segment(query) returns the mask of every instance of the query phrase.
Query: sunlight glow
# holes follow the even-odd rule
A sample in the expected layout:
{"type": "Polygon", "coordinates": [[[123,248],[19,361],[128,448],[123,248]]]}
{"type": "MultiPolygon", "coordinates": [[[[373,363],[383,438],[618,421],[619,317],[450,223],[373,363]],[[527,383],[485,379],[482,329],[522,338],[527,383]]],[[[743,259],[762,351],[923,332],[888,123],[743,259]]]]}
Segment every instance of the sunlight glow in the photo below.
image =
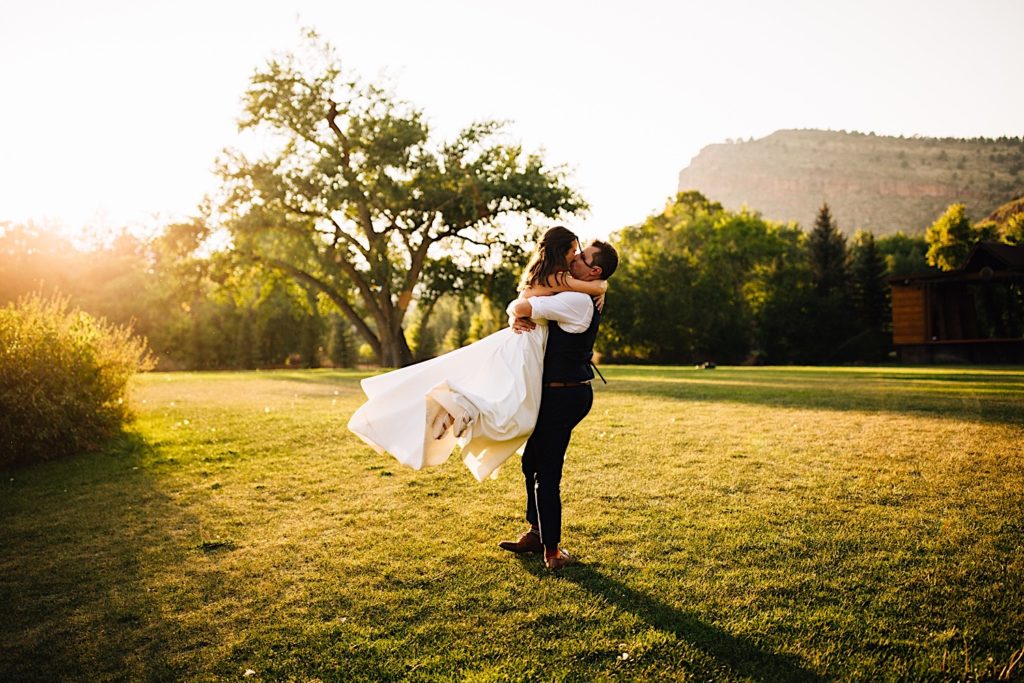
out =
{"type": "Polygon", "coordinates": [[[0,220],[44,222],[74,231],[157,225],[192,214],[203,195],[216,189],[212,166],[222,148],[236,144],[240,97],[253,70],[274,52],[296,47],[300,26],[312,26],[335,45],[344,62],[368,79],[389,78],[400,96],[423,108],[439,136],[448,136],[481,117],[512,120],[511,132],[528,150],[544,149],[550,162],[572,166],[574,182],[592,206],[592,215],[567,222],[584,237],[600,236],[644,218],[674,192],[677,174],[703,146],[730,138],[760,137],[781,128],[809,127],[942,136],[1020,135],[1024,93],[1012,86],[1024,63],[1024,48],[1015,33],[1024,22],[1024,4],[1008,0],[920,2],[871,0],[854,4],[808,2],[636,3],[524,2],[514,6],[453,0],[438,2],[300,2],[287,8],[272,2],[128,2],[124,0],[60,3],[55,1],[9,5],[0,11],[0,86],[6,97],[0,113],[0,220]]]}

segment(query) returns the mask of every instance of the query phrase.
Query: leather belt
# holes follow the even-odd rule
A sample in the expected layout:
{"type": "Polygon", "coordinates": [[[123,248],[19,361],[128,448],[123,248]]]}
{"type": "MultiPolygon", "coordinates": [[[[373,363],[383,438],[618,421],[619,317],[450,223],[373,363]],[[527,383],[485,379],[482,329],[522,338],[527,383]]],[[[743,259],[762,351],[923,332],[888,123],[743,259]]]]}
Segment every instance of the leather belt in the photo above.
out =
{"type": "Polygon", "coordinates": [[[590,384],[590,381],[586,381],[584,382],[547,382],[543,384],[544,387],[555,388],[571,387],[586,386],[590,384]]]}

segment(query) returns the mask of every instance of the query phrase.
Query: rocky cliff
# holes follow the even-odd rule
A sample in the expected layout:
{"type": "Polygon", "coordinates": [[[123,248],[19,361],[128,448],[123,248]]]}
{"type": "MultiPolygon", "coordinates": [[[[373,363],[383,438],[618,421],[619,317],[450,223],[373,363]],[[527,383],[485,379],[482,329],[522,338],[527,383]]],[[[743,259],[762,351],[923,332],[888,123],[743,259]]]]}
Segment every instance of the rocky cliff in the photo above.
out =
{"type": "Polygon", "coordinates": [[[953,202],[965,203],[973,219],[979,220],[1005,202],[1024,193],[1024,140],[1018,138],[980,139],[898,138],[868,134],[812,130],[780,130],[762,139],[711,145],[703,149],[679,175],[679,191],[696,189],[733,210],[745,204],[772,220],[795,221],[806,228],[812,225],[820,205],[827,200],[841,229],[848,234],[861,227],[882,236],[899,230],[909,233],[921,233],[953,202]]]}

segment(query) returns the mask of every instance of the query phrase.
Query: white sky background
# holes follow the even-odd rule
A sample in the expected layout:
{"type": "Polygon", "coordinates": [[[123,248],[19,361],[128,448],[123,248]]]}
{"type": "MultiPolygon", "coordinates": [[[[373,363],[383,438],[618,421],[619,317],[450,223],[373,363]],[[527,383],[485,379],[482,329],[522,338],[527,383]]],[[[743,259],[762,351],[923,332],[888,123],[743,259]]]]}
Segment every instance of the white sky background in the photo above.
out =
{"type": "Polygon", "coordinates": [[[294,2],[195,0],[0,1],[0,221],[35,221],[72,234],[86,228],[97,234],[125,226],[141,229],[191,215],[204,194],[217,187],[212,163],[222,149],[239,141],[235,123],[249,75],[273,53],[298,46],[300,26],[312,26],[335,45],[344,63],[370,80],[388,75],[398,95],[425,110],[437,134],[448,137],[470,121],[486,118],[511,119],[511,135],[529,150],[544,149],[549,163],[566,163],[574,169],[573,181],[593,207],[589,216],[567,222],[586,237],[603,236],[660,209],[676,189],[677,174],[703,146],[733,138],[761,137],[781,128],[829,128],[888,134],[971,137],[1024,134],[1024,0],[715,1],[545,2],[343,0],[294,2]]]}

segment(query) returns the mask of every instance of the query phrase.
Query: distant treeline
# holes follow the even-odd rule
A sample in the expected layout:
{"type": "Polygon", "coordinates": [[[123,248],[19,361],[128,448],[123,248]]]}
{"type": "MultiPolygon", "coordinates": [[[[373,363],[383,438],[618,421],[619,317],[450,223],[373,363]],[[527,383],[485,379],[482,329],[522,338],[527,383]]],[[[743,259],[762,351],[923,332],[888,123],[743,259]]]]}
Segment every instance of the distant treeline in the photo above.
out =
{"type": "MultiPolygon", "coordinates": [[[[622,271],[614,277],[599,350],[610,360],[677,363],[709,358],[720,362],[817,362],[884,358],[886,350],[887,301],[881,275],[926,269],[924,239],[895,235],[873,243],[868,236],[858,238],[841,257],[839,282],[817,288],[807,237],[797,228],[775,225],[751,213],[730,213],[699,195],[682,195],[664,214],[615,236],[623,255],[622,271]],[[871,333],[851,342],[850,319],[844,297],[859,297],[857,309],[871,333]],[[823,316],[836,318],[837,324],[822,325],[823,316]]],[[[161,369],[351,366],[376,360],[326,298],[275,271],[232,266],[218,257],[181,259],[173,255],[174,230],[148,242],[124,234],[106,247],[84,251],[29,226],[6,226],[0,235],[0,301],[10,301],[29,291],[70,295],[73,304],[117,324],[129,323],[151,343],[161,369]]],[[[423,309],[413,312],[406,334],[416,358],[425,358],[479,339],[505,325],[500,301],[471,291],[449,294],[434,302],[428,325],[421,327],[423,309]]]]}
{"type": "Polygon", "coordinates": [[[323,306],[316,296],[287,278],[268,271],[253,270],[244,273],[223,267],[218,258],[181,260],[173,254],[174,230],[148,242],[124,233],[107,246],[85,250],[74,248],[69,242],[30,225],[0,225],[0,302],[12,301],[29,292],[58,293],[69,296],[72,304],[116,324],[131,324],[136,333],[147,338],[158,359],[158,369],[204,369],[294,366],[313,367],[326,363],[353,365],[357,359],[347,325],[323,306]]]}
{"type": "Polygon", "coordinates": [[[601,329],[600,348],[605,358],[628,362],[677,363],[695,361],[774,364],[876,362],[885,360],[892,350],[889,275],[909,275],[960,268],[974,245],[982,240],[1024,245],[1024,198],[1006,203],[988,218],[973,223],[964,204],[951,204],[919,238],[898,233],[876,238],[871,232],[857,231],[850,239],[838,230],[828,203],[820,206],[812,228],[805,232],[796,225],[771,222],[752,210],[729,211],[697,192],[683,192],[659,214],[613,235],[623,264],[612,284],[605,324],[601,329]]]}
{"type": "MultiPolygon", "coordinates": [[[[604,361],[677,364],[703,361],[770,364],[877,362],[889,358],[891,313],[886,277],[956,269],[977,241],[992,240],[1024,245],[1024,198],[1006,204],[993,214],[997,219],[972,222],[963,204],[953,204],[920,237],[897,233],[878,238],[862,230],[849,239],[838,230],[829,205],[821,205],[812,229],[770,221],[751,210],[730,211],[696,191],[678,194],[662,212],[610,236],[620,253],[621,267],[612,281],[597,349],[604,361]]],[[[160,369],[233,369],[287,367],[349,367],[380,362],[330,299],[302,281],[223,251],[199,257],[194,251],[196,224],[173,224],[155,239],[141,240],[124,232],[105,247],[84,250],[31,225],[0,224],[0,305],[30,292],[69,295],[72,304],[116,324],[129,324],[150,342],[160,369]]],[[[515,296],[515,284],[528,255],[524,249],[482,274],[446,262],[445,289],[422,289],[404,331],[415,360],[422,360],[483,338],[505,325],[504,304],[515,296]]]]}
{"type": "MultiPolygon", "coordinates": [[[[729,211],[697,192],[680,193],[662,212],[612,235],[622,263],[612,282],[597,348],[604,361],[677,364],[704,361],[723,363],[836,363],[884,361],[891,352],[888,277],[957,268],[974,242],[985,239],[1024,244],[1024,201],[1007,204],[999,222],[983,221],[973,225],[963,205],[953,205],[920,237],[898,233],[878,238],[862,230],[849,239],[838,230],[828,205],[821,206],[812,229],[769,221],[751,210],[729,211]]],[[[378,360],[326,296],[277,271],[233,258],[229,251],[198,257],[191,251],[193,224],[170,225],[159,237],[145,241],[124,233],[105,247],[83,250],[30,225],[0,224],[0,304],[30,292],[60,293],[85,310],[117,324],[129,324],[150,342],[160,369],[233,369],[287,367],[349,367],[378,360]]],[[[414,307],[404,333],[416,360],[422,360],[480,339],[505,325],[503,304],[514,295],[514,285],[527,253],[506,260],[480,284],[451,286],[443,294],[425,292],[414,307]]]]}
{"type": "MultiPolygon", "coordinates": [[[[149,342],[160,370],[248,369],[290,367],[346,367],[378,362],[371,349],[358,340],[352,328],[326,297],[277,271],[241,264],[224,253],[201,258],[182,254],[182,242],[188,242],[189,225],[171,225],[157,238],[144,241],[125,232],[102,247],[77,248],[69,241],[33,225],[0,224],[0,306],[32,292],[67,295],[72,305],[116,324],[128,324],[149,342]]],[[[431,313],[429,326],[422,326],[423,310],[413,314],[406,332],[417,359],[423,359],[485,337],[505,324],[500,307],[473,288],[428,302],[431,313]]],[[[492,293],[501,298],[514,296],[513,279],[492,293]]],[[[521,260],[510,265],[512,269],[522,268],[521,260]]]]}

